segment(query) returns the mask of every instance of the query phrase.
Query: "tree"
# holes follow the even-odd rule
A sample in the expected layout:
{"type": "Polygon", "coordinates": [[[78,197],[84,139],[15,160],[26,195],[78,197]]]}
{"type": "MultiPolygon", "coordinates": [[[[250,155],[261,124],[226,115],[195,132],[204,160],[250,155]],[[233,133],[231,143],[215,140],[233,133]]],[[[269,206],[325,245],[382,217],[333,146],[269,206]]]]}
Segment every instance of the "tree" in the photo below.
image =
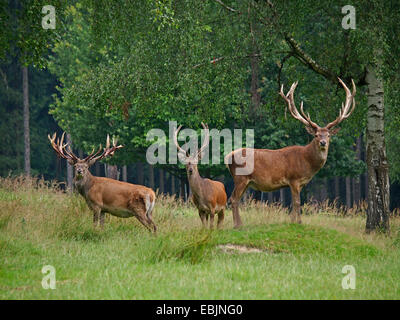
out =
{"type": "Polygon", "coordinates": [[[30,119],[29,112],[29,92],[28,87],[29,83],[28,78],[28,67],[23,65],[22,69],[23,103],[23,108],[24,130],[24,163],[25,173],[27,176],[31,176],[30,145],[30,134],[29,117],[30,119]]]}
{"type": "MultiPolygon", "coordinates": [[[[29,90],[28,66],[32,64],[39,68],[45,67],[45,57],[55,38],[51,32],[46,32],[42,27],[40,22],[42,17],[42,9],[45,4],[45,1],[32,0],[23,2],[10,0],[8,4],[2,3],[0,6],[0,19],[2,26],[2,33],[0,37],[0,42],[2,45],[0,51],[0,57],[5,57],[9,55],[18,57],[21,66],[22,76],[23,98],[24,147],[24,164],[25,174],[29,176],[31,173],[31,160],[30,129],[29,90]]],[[[63,1],[57,1],[53,3],[61,9],[63,8],[63,1]]]]}
{"type": "MultiPolygon", "coordinates": [[[[312,41],[308,41],[308,48],[313,54],[306,53],[301,47],[300,43],[293,37],[294,31],[301,36],[305,34],[305,18],[293,29],[293,20],[287,21],[293,18],[291,4],[267,1],[265,7],[269,7],[270,11],[263,17],[267,24],[275,28],[275,32],[283,38],[289,47],[291,55],[310,69],[333,83],[337,83],[337,76],[343,76],[341,73],[350,78],[355,78],[358,84],[367,84],[370,99],[368,105],[367,124],[367,160],[369,184],[368,216],[366,228],[367,232],[380,228],[389,232],[389,180],[384,140],[383,119],[384,110],[382,98],[378,104],[375,100],[377,96],[383,96],[383,85],[378,81],[375,58],[383,42],[387,47],[396,43],[385,42],[382,35],[385,28],[394,24],[396,20],[393,14],[393,7],[385,12],[385,5],[379,1],[371,1],[366,7],[365,2],[356,4],[362,9],[362,17],[367,18],[363,22],[361,31],[352,30],[352,34],[344,32],[338,33],[329,33],[329,45],[336,41],[336,47],[341,43],[345,44],[338,50],[333,50],[331,45],[329,51],[321,50],[321,42],[312,48],[312,41]],[[341,65],[332,64],[332,61],[340,61],[341,65]],[[328,61],[320,54],[322,53],[329,57],[328,61]],[[343,53],[342,59],[337,53],[343,53]],[[287,25],[291,26],[292,30],[288,30],[287,25]],[[373,41],[371,45],[371,33],[373,41]],[[280,14],[285,11],[285,15],[280,14]],[[360,74],[359,70],[364,71],[360,74]]],[[[328,17],[337,17],[338,5],[328,1],[323,5],[328,17]]],[[[309,1],[303,1],[299,9],[299,3],[295,2],[297,12],[302,8],[303,18],[310,13],[309,1]]],[[[314,40],[320,41],[322,37],[318,36],[314,40]]],[[[265,15],[265,10],[260,9],[260,13],[265,15]]]]}

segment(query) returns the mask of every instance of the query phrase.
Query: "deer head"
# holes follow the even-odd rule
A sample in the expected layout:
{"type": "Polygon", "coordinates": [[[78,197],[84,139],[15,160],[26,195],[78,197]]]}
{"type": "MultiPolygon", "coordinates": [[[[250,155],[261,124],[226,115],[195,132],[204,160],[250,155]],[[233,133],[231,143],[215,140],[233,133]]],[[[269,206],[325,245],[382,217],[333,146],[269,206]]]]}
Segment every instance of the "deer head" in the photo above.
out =
{"type": "Polygon", "coordinates": [[[181,130],[182,126],[181,124],[174,133],[173,138],[174,143],[176,146],[178,150],[178,155],[182,162],[184,162],[188,176],[190,176],[195,172],[197,172],[197,166],[198,162],[201,158],[203,152],[208,145],[209,143],[209,132],[207,124],[201,123],[205,131],[205,137],[203,143],[201,147],[194,156],[191,156],[188,151],[185,150],[180,147],[177,139],[179,131],[181,130]]]}
{"type": "Polygon", "coordinates": [[[342,80],[338,78],[346,93],[346,99],[340,110],[339,115],[336,119],[328,124],[324,127],[321,127],[311,120],[309,114],[306,115],[303,109],[303,102],[301,102],[300,109],[300,114],[295,105],[294,98],[294,90],[296,89],[298,82],[293,83],[288,93],[285,95],[283,91],[283,84],[281,87],[280,94],[288,105],[288,108],[292,116],[296,119],[300,121],[306,126],[306,130],[312,135],[313,135],[321,151],[327,150],[328,149],[331,136],[336,134],[341,128],[333,128],[341,123],[344,119],[348,118],[354,110],[355,106],[355,99],[356,89],[353,79],[352,82],[352,93],[342,80]]]}
{"type": "Polygon", "coordinates": [[[107,136],[106,147],[102,150],[101,144],[99,148],[95,153],[95,148],[86,158],[82,159],[78,158],[72,151],[68,143],[63,144],[64,140],[65,132],[63,132],[61,139],[56,139],[56,134],[55,132],[51,138],[48,134],[51,145],[57,154],[59,156],[67,160],[70,165],[74,166],[75,172],[75,179],[79,181],[88,176],[89,172],[89,167],[97,161],[109,156],[113,156],[115,151],[123,147],[122,145],[117,145],[117,141],[113,138],[113,144],[110,148],[110,139],[108,134],[107,136]]]}

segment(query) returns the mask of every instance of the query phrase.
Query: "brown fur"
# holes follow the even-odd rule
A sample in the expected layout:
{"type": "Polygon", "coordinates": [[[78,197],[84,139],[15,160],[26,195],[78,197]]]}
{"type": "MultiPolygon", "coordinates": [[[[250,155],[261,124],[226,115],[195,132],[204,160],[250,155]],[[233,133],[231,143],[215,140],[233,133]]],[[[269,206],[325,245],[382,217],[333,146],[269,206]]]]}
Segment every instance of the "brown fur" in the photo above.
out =
{"type": "Polygon", "coordinates": [[[216,213],[218,216],[217,229],[222,228],[224,217],[224,212],[226,205],[227,197],[224,185],[221,182],[212,180],[207,178],[202,178],[199,173],[197,168],[197,164],[193,164],[189,160],[186,166],[189,183],[193,196],[193,201],[197,208],[203,225],[205,228],[207,225],[208,217],[210,218],[210,222],[209,226],[212,230],[214,223],[214,217],[216,213]]]}
{"type": "Polygon", "coordinates": [[[196,154],[197,155],[192,156],[180,147],[177,138],[178,134],[182,126],[179,126],[177,130],[174,133],[173,140],[179,152],[179,156],[185,163],[186,170],[189,183],[193,196],[193,201],[198,209],[201,220],[204,227],[207,227],[208,218],[210,218],[210,229],[212,229],[214,224],[214,215],[218,213],[218,221],[217,226],[219,230],[222,226],[224,218],[224,212],[226,205],[227,197],[224,185],[220,182],[201,177],[198,171],[197,164],[200,159],[201,159],[202,153],[209,144],[209,133],[207,124],[201,123],[206,133],[203,144],[196,154]]]}
{"type": "Polygon", "coordinates": [[[74,179],[75,186],[79,192],[85,199],[88,205],[94,213],[94,224],[97,225],[100,216],[100,225],[103,226],[104,222],[104,214],[107,212],[117,217],[126,218],[134,216],[147,228],[155,232],[157,228],[153,221],[151,216],[155,200],[155,194],[153,190],[144,186],[127,183],[108,178],[92,176],[88,170],[82,174],[82,179],[74,179]]]}
{"type": "Polygon", "coordinates": [[[109,136],[107,136],[106,148],[102,149],[101,146],[97,152],[94,151],[84,159],[80,159],[72,152],[71,148],[67,149],[68,144],[63,144],[65,131],[61,138],[56,140],[56,132],[52,137],[48,136],[50,142],[52,147],[57,154],[68,161],[74,167],[75,173],[74,184],[78,191],[85,199],[90,209],[94,212],[93,221],[95,226],[97,226],[100,218],[100,226],[103,227],[105,214],[107,212],[115,216],[126,218],[134,216],[147,228],[151,231],[156,232],[157,228],[152,219],[152,212],[154,208],[155,200],[155,192],[149,188],[140,185],[136,185],[107,178],[92,176],[88,168],[99,160],[113,155],[115,151],[123,147],[122,145],[117,145],[117,141],[113,138],[111,147],[109,136]]]}
{"type": "Polygon", "coordinates": [[[311,143],[306,146],[291,146],[276,150],[262,149],[254,149],[254,168],[251,174],[245,175],[236,175],[236,168],[245,166],[246,162],[239,166],[235,160],[235,154],[242,152],[243,158],[246,154],[246,149],[239,149],[234,151],[226,156],[225,161],[228,165],[229,170],[234,180],[235,187],[231,196],[230,200],[232,204],[234,223],[235,227],[240,227],[242,224],[238,208],[238,204],[241,197],[248,187],[259,191],[268,192],[277,190],[283,187],[290,187],[292,194],[292,221],[301,222],[299,210],[300,210],[300,191],[325,164],[328,152],[328,145],[321,151],[318,140],[316,137],[311,143]]]}
{"type": "Polygon", "coordinates": [[[338,132],[339,128],[333,128],[351,115],[355,107],[355,99],[356,89],[353,79],[352,81],[353,89],[351,93],[347,87],[341,79],[338,79],[342,85],[346,93],[346,100],[341,109],[339,115],[335,120],[324,127],[319,126],[311,120],[309,116],[304,113],[302,102],[300,112],[296,108],[294,100],[294,91],[297,85],[297,82],[292,85],[288,93],[284,94],[282,85],[280,94],[287,104],[291,115],[305,125],[307,131],[315,137],[307,146],[291,146],[276,150],[262,149],[254,149],[254,167],[252,172],[246,175],[241,175],[236,173],[237,167],[243,167],[247,164],[242,162],[244,157],[248,149],[239,149],[232,152],[225,157],[225,161],[234,180],[235,187],[230,199],[232,204],[234,225],[235,228],[241,227],[242,223],[239,213],[238,205],[242,195],[248,187],[261,191],[268,192],[276,190],[284,187],[290,187],[292,198],[292,212],[291,216],[292,222],[301,223],[300,212],[300,191],[324,165],[326,161],[329,147],[330,137],[338,132]],[[242,157],[235,159],[242,152],[242,157]]]}

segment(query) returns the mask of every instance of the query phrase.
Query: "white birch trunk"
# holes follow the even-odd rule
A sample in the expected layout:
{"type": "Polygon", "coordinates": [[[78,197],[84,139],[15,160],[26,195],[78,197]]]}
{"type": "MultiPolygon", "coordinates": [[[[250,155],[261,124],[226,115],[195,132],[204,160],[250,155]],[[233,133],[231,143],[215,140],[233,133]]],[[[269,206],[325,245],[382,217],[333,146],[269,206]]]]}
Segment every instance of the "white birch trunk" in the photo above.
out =
{"type": "Polygon", "coordinates": [[[368,66],[366,79],[368,87],[368,103],[366,141],[367,141],[366,150],[366,158],[368,178],[368,205],[367,212],[366,231],[380,230],[389,232],[389,200],[390,192],[388,165],[386,154],[385,138],[384,131],[384,94],[383,81],[379,79],[373,66],[368,66]]]}

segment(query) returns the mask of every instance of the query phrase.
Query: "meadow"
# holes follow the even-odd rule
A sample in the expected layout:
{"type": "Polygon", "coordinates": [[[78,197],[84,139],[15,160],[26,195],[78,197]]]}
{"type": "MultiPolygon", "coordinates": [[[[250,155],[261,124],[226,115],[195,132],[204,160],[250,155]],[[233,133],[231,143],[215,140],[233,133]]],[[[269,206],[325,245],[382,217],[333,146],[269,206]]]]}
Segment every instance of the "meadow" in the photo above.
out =
{"type": "Polygon", "coordinates": [[[287,210],[278,204],[268,204],[247,200],[240,205],[244,226],[240,231],[232,229],[232,211],[227,209],[223,230],[203,230],[194,205],[169,196],[158,196],[154,217],[159,230],[157,235],[150,234],[135,218],[121,219],[107,215],[104,229],[93,229],[92,214],[80,196],[63,192],[58,184],[36,179],[0,178],[0,299],[400,299],[400,217],[391,217],[391,235],[365,234],[365,207],[339,211],[333,203],[305,204],[303,210],[303,225],[291,224],[287,210]],[[56,273],[56,289],[42,289],[42,267],[46,265],[54,266],[56,273]],[[342,289],[342,280],[347,275],[341,272],[344,265],[352,265],[356,272],[356,289],[342,289]]]}

